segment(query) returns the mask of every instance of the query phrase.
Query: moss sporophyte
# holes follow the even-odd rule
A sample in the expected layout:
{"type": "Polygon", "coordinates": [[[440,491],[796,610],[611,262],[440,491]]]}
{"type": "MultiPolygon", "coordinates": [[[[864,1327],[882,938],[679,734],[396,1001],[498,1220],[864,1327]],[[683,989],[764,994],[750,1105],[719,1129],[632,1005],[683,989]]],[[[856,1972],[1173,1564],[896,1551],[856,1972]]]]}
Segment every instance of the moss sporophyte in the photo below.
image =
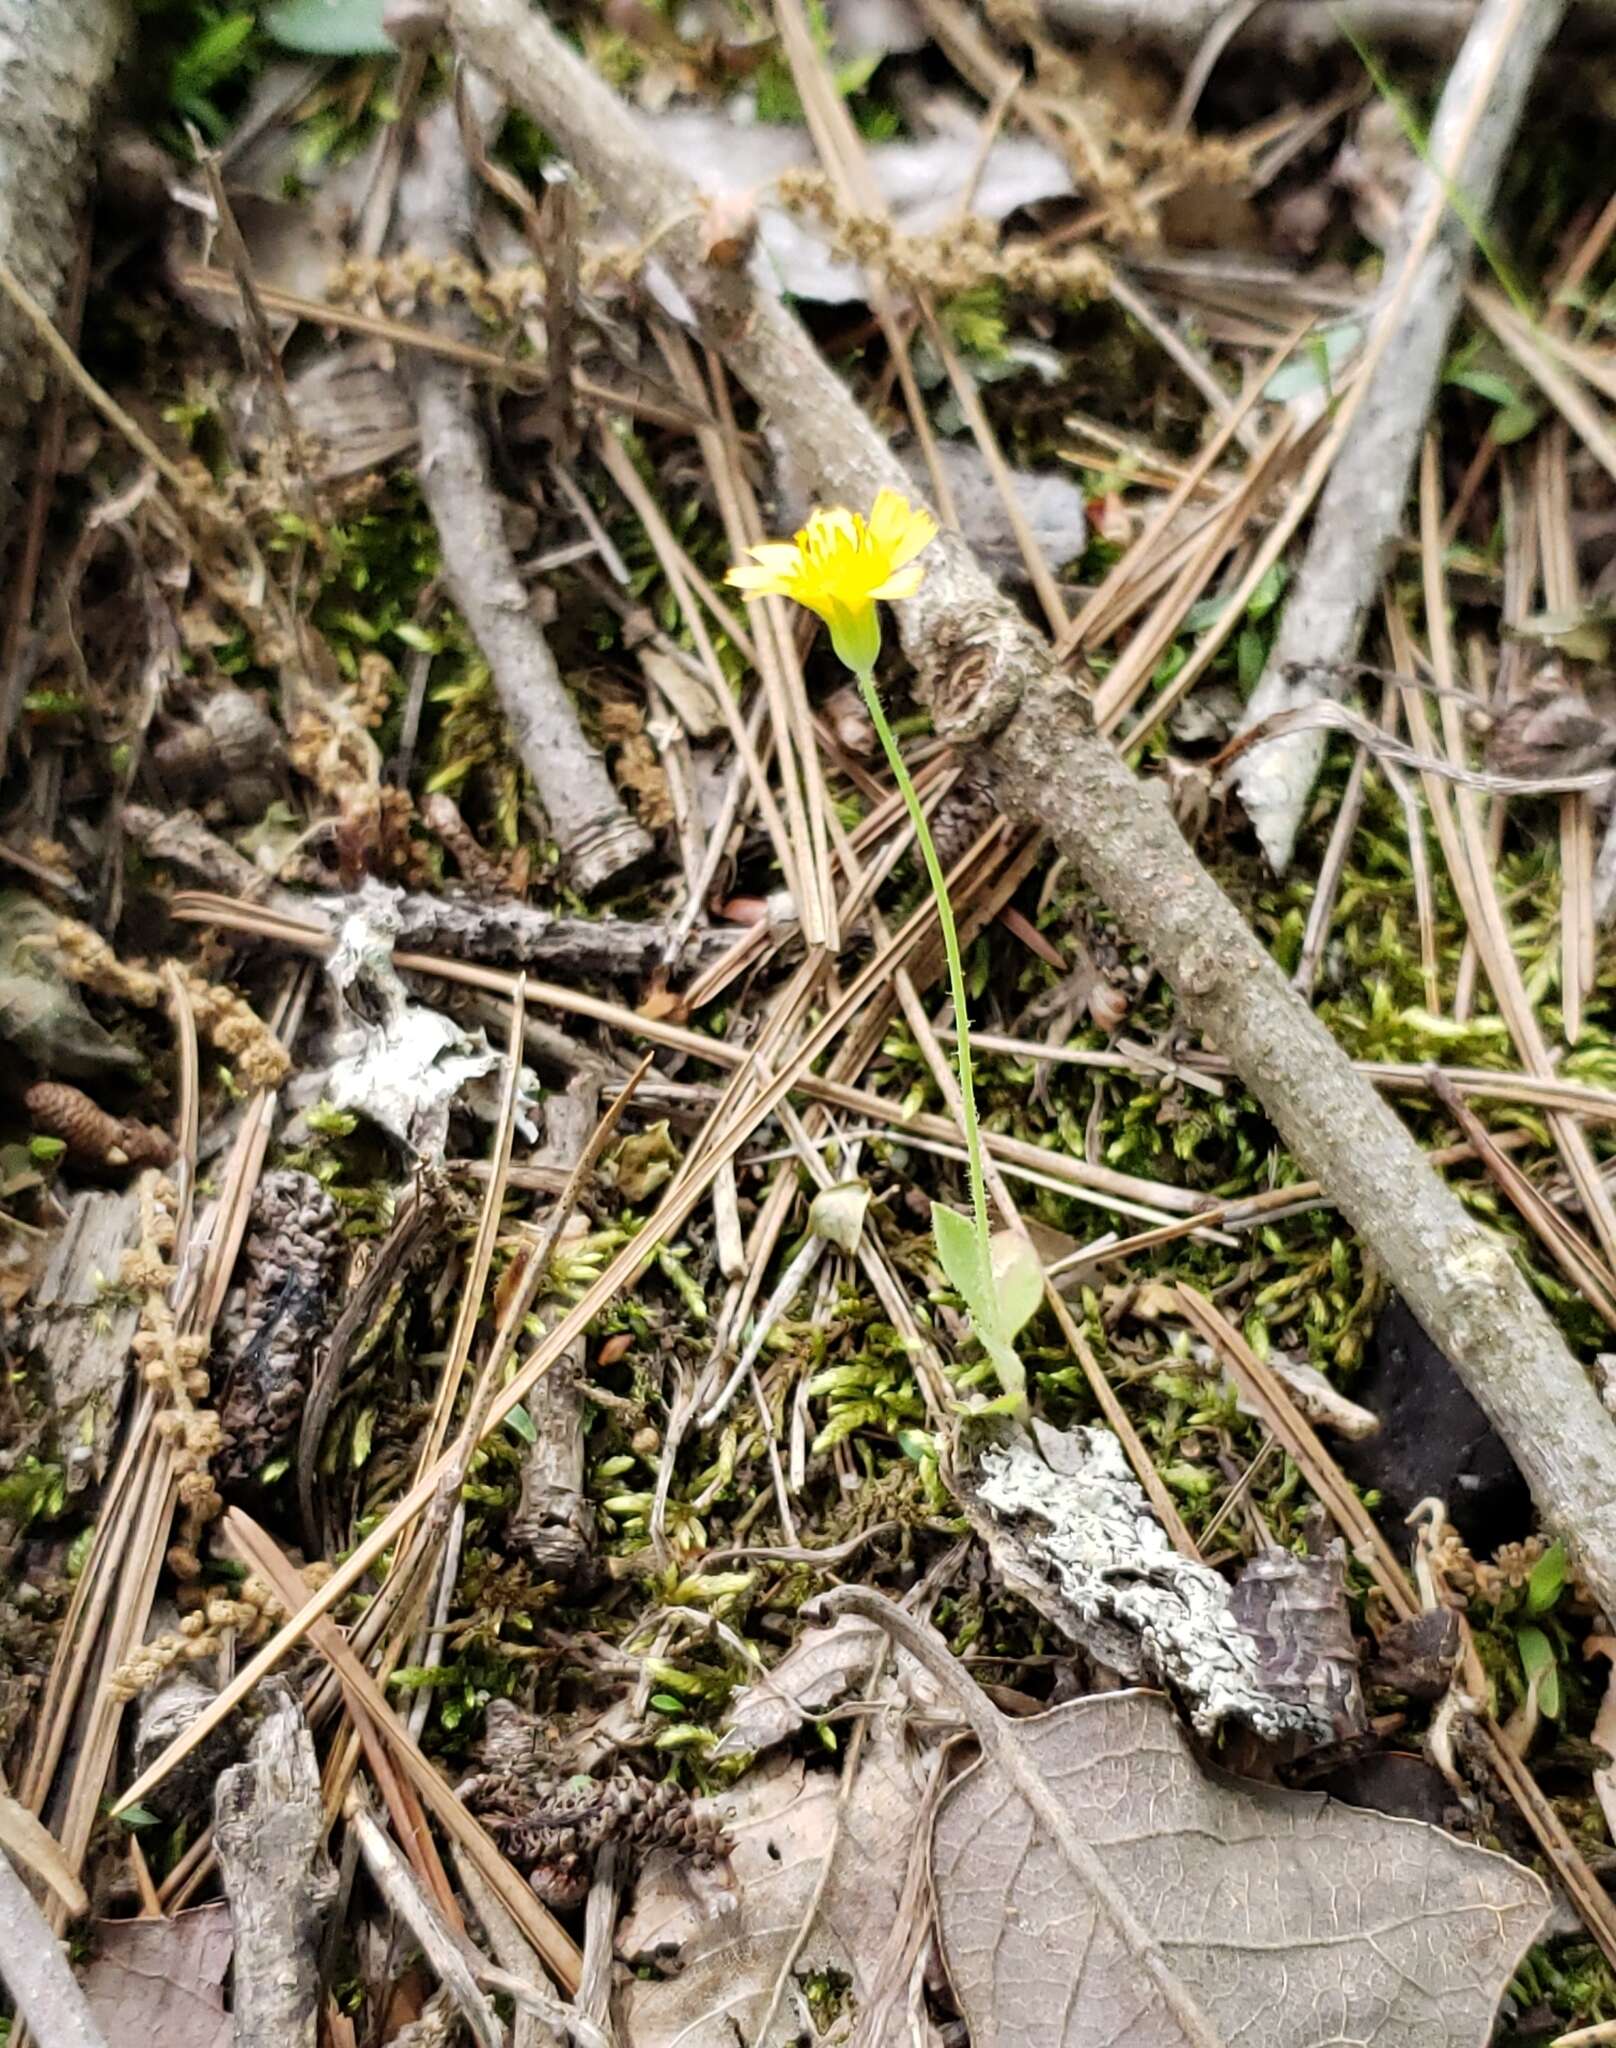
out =
{"type": "Polygon", "coordinates": [[[990,1233],[981,1138],[975,1100],[963,965],[947,885],[926,819],[877,692],[873,676],[882,638],[877,601],[909,599],[919,592],[927,572],[920,558],[938,534],[932,514],[884,487],[867,516],[839,507],[816,509],[790,542],[767,542],[749,549],[751,561],[730,568],[726,581],[751,599],[774,594],[797,602],[826,621],[837,656],[855,677],[909,815],[934,895],[947,961],[957,1033],[957,1057],[972,1213],[970,1220],[939,1204],[932,1205],[933,1233],[941,1266],[967,1308],[974,1333],[996,1369],[1006,1410],[1021,1412],[1025,1406],[1025,1374],[1012,1340],[1041,1298],[1041,1273],[1028,1241],[1013,1233],[990,1233]]]}

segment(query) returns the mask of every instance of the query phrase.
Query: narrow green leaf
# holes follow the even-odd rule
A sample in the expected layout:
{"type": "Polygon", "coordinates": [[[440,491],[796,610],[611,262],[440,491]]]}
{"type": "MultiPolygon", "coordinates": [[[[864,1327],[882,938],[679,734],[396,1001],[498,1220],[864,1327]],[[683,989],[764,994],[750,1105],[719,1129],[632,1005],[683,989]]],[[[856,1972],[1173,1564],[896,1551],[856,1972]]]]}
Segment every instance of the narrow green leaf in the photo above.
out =
{"type": "Polygon", "coordinates": [[[1567,1577],[1567,1559],[1563,1544],[1556,1541],[1535,1564],[1527,1580],[1525,1605],[1527,1613],[1535,1616],[1544,1614],[1554,1607],[1565,1585],[1567,1577]]]}
{"type": "Polygon", "coordinates": [[[1529,1683],[1536,1678],[1538,1704],[1541,1711],[1551,1719],[1558,1719],[1561,1711],[1561,1698],[1558,1669],[1554,1651],[1549,1639],[1543,1631],[1533,1626],[1525,1626],[1517,1631],[1516,1640],[1523,1670],[1529,1683]]]}
{"type": "Polygon", "coordinates": [[[385,0],[281,0],[264,11],[263,24],[269,34],[285,46],[313,56],[336,56],[396,54],[396,46],[382,27],[385,0]]]}

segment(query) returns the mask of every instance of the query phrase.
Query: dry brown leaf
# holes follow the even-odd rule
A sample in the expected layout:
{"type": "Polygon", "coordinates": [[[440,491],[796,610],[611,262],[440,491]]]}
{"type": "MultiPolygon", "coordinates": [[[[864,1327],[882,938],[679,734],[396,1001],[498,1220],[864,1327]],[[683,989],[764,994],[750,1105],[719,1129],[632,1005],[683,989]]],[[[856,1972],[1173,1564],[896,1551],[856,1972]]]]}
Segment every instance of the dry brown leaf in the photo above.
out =
{"type": "MultiPolygon", "coordinates": [[[[778,1974],[808,1910],[834,1830],[839,1782],[834,1774],[783,1758],[775,1766],[751,1773],[717,1808],[733,1839],[733,1891],[721,1899],[702,1898],[700,1878],[670,1857],[651,1859],[617,1933],[618,1956],[635,1969],[657,1963],[679,1973],[660,1980],[634,1979],[623,1986],[617,2005],[619,2038],[642,2048],[778,2048],[816,2032],[789,1986],[763,2043],[756,2038],[778,1974]]],[[[850,1977],[850,2010],[867,2003],[877,1966],[898,1915],[908,1848],[919,1810],[919,1788],[893,1741],[879,1724],[866,1745],[837,1842],[832,1872],[812,1928],[792,1967],[796,1981],[829,1969],[850,1977]]]]}
{"type": "Polygon", "coordinates": [[[1365,2048],[1483,2048],[1511,1973],[1546,1919],[1548,1892],[1529,1870],[1422,1824],[1359,1811],[1324,1799],[1203,1775],[1164,1699],[1131,1692],[1078,1701],[1013,1726],[1011,1732],[1169,1971],[1207,2020],[1199,2038],[1175,2014],[997,1763],[979,1762],[944,1794],[933,1841],[940,1931],[951,1980],[976,2048],[1182,2048],[1191,2040],[1251,2048],[1315,2048],[1349,2041],[1365,2048]]]}
{"type": "Polygon", "coordinates": [[[97,1922],[96,1954],[82,1977],[86,1997],[109,2042],[162,2043],[164,2048],[230,2048],[234,2023],[224,2007],[223,1988],[233,1949],[229,1906],[221,1902],[166,1918],[97,1922]]]}
{"type": "Polygon", "coordinates": [[[809,1628],[774,1669],[758,1681],[736,1692],[726,1712],[720,1740],[709,1761],[764,1751],[794,1734],[811,1715],[821,1713],[866,1684],[886,1639],[877,1625],[846,1618],[825,1628],[809,1628]]]}

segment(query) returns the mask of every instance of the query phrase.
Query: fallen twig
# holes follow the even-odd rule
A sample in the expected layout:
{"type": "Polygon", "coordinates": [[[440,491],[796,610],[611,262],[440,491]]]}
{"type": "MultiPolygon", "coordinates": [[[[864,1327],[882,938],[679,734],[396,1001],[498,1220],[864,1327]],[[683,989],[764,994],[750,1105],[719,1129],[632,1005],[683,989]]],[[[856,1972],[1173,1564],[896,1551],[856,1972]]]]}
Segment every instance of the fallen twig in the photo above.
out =
{"type": "MultiPolygon", "coordinates": [[[[440,536],[445,582],[486,656],[516,750],[542,801],[574,886],[589,894],[649,853],[651,840],[627,814],[598,752],[586,739],[505,538],[502,506],[489,473],[488,452],[468,372],[438,359],[421,355],[410,366],[421,441],[420,482],[440,536]]],[[[469,238],[473,194],[452,100],[424,119],[417,130],[416,157],[400,186],[399,207],[402,235],[414,252],[437,259],[455,255],[469,238]]]]}
{"type": "MultiPolygon", "coordinates": [[[[1275,648],[1242,722],[1251,727],[1331,693],[1330,668],[1354,657],[1389,545],[1401,527],[1412,471],[1461,295],[1474,224],[1487,215],[1537,67],[1562,18],[1565,0],[1482,0],[1443,92],[1424,164],[1409,193],[1387,265],[1388,296],[1380,319],[1394,323],[1370,376],[1357,418],[1321,494],[1305,559],[1288,596],[1275,648]]],[[[1284,871],[1325,749],[1324,733],[1308,728],[1263,746],[1241,766],[1236,779],[1243,801],[1274,868],[1284,871]]]]}
{"type": "MultiPolygon", "coordinates": [[[[921,595],[895,608],[902,636],[946,736],[981,743],[1002,809],[1051,833],[1173,985],[1187,1021],[1218,1044],[1268,1111],[1302,1169],[1320,1179],[1510,1444],[1547,1523],[1575,1550],[1596,1593],[1616,1603],[1616,1508],[1607,1477],[1616,1452],[1616,1426],[1508,1253],[1436,1178],[1407,1132],[1375,1096],[1189,850],[1159,793],[1142,788],[1089,726],[1082,696],[953,536],[941,535],[921,595]]],[[[637,128],[613,93],[542,19],[511,0],[450,0],[449,17],[468,59],[492,72],[656,251],[823,496],[868,505],[882,486],[909,491],[907,474],[788,309],[741,271],[715,272],[706,260],[696,191],[637,128]]]]}

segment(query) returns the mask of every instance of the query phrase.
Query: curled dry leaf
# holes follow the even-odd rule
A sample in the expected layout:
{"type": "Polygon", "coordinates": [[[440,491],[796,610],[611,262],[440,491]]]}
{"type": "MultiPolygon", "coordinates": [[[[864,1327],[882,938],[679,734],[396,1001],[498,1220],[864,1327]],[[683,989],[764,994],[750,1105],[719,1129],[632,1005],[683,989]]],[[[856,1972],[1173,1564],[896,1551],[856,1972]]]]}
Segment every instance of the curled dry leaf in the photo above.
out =
{"type": "Polygon", "coordinates": [[[1157,1696],[1133,1692],[1080,1701],[1005,1728],[1099,1862],[1147,1946],[1131,1950],[999,1764],[987,1756],[947,1790],[935,1824],[933,1866],[941,1935],[951,1981],[976,2048],[1237,2048],[1312,2048],[1348,2041],[1370,2048],[1484,2048],[1510,1975],[1545,1921],[1548,1895],[1539,1878],[1504,1857],[1463,1844],[1425,1824],[1357,1811],[1324,1798],[1211,1778],[1199,1771],[1168,1705],[1157,1696]],[[1202,2031],[1170,2009],[1155,1975],[1161,1966],[1205,2019],[1202,2031]]]}
{"type": "Polygon", "coordinates": [[[725,1714],[720,1740],[710,1757],[712,1761],[764,1751],[794,1734],[811,1715],[826,1711],[867,1682],[884,1641],[883,1632],[873,1624],[846,1618],[826,1628],[809,1628],[769,1674],[736,1692],[725,1714]]]}

